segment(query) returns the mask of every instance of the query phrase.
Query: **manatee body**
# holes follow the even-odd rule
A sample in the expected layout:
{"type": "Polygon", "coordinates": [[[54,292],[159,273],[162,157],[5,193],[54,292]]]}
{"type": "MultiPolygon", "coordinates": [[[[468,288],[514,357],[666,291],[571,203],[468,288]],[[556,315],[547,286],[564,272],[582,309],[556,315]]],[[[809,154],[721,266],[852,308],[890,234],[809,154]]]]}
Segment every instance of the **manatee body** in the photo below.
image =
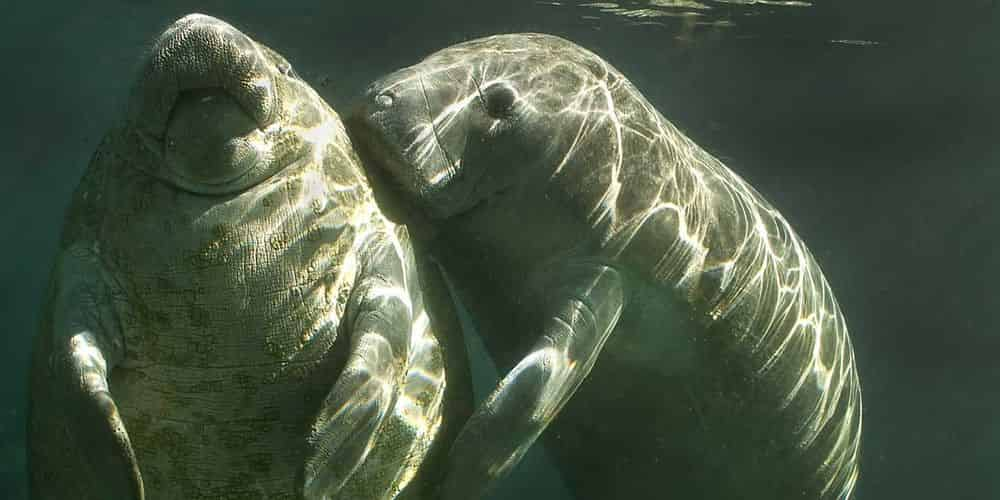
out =
{"type": "Polygon", "coordinates": [[[815,260],[784,218],[748,184],[668,122],[624,76],[597,55],[561,38],[539,34],[512,34],[473,40],[441,50],[372,84],[346,122],[367,164],[412,205],[411,212],[426,225],[438,259],[473,315],[489,352],[508,373],[463,429],[451,453],[441,493],[445,499],[474,499],[512,468],[544,429],[547,446],[578,498],[847,498],[857,479],[862,405],[853,352],[841,311],[815,260]]]}
{"type": "Polygon", "coordinates": [[[29,425],[30,484],[33,498],[352,498],[395,498],[447,445],[444,421],[462,417],[464,349],[455,320],[440,293],[421,294],[421,282],[437,279],[414,255],[406,230],[382,217],[338,115],[295,73],[284,58],[218,19],[192,14],[173,23],[155,42],[133,91],[128,120],[105,136],[71,203],[33,360],[29,425]]]}

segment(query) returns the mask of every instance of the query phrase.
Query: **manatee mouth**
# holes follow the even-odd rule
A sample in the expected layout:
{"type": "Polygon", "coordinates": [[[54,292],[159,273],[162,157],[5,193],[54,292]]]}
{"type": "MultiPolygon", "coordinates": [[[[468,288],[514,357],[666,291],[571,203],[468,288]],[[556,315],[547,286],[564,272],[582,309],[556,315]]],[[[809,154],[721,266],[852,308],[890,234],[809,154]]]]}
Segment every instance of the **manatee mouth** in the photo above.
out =
{"type": "Polygon", "coordinates": [[[398,148],[394,148],[380,131],[379,125],[372,120],[365,101],[355,105],[344,121],[348,135],[362,163],[363,170],[372,185],[375,196],[380,205],[387,205],[383,209],[392,220],[403,222],[407,221],[411,213],[420,211],[414,204],[418,201],[406,184],[397,174],[411,168],[398,152],[398,148]]]}
{"type": "Polygon", "coordinates": [[[419,182],[414,168],[404,156],[402,145],[395,141],[395,135],[390,133],[392,126],[385,115],[395,103],[396,96],[392,92],[375,90],[378,86],[374,85],[367,91],[356,99],[344,121],[349,137],[360,157],[366,172],[377,180],[379,185],[388,186],[412,201],[417,201],[419,182]]]}
{"type": "MultiPolygon", "coordinates": [[[[378,113],[371,110],[368,102],[363,101],[355,105],[345,121],[348,134],[362,162],[363,168],[372,185],[375,196],[383,210],[391,220],[411,224],[416,219],[424,223],[445,219],[453,215],[443,211],[437,195],[443,186],[429,186],[395,140],[395,136],[387,133],[387,126],[378,113]]],[[[436,136],[427,140],[437,141],[436,136]]],[[[435,142],[436,147],[441,148],[439,143],[435,142]]]]}
{"type": "Polygon", "coordinates": [[[165,132],[163,158],[167,166],[181,184],[201,185],[207,187],[219,187],[236,182],[246,175],[256,164],[267,159],[261,157],[261,148],[256,146],[257,125],[243,110],[232,96],[221,88],[182,91],[171,112],[165,132]]]}
{"type": "MultiPolygon", "coordinates": [[[[413,168],[400,153],[399,148],[385,138],[378,121],[373,121],[361,103],[345,120],[349,136],[362,162],[363,169],[372,185],[376,199],[384,213],[393,221],[408,224],[417,224],[422,227],[453,218],[470,216],[507,194],[512,189],[504,188],[479,199],[471,200],[472,190],[458,209],[445,211],[432,206],[435,201],[423,199],[420,194],[415,192],[405,176],[400,176],[401,172],[412,171],[413,168]]],[[[423,229],[421,233],[434,234],[431,229],[423,229]]]]}

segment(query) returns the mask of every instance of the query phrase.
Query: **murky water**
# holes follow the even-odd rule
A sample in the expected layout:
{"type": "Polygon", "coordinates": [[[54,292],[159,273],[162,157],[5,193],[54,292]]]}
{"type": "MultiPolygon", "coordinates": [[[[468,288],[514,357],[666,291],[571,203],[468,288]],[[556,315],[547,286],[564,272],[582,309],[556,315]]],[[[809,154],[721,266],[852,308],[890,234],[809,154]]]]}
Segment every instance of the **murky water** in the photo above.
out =
{"type": "MultiPolygon", "coordinates": [[[[7,7],[0,23],[0,56],[5,63],[0,82],[6,98],[0,181],[4,298],[0,305],[6,324],[0,373],[0,490],[11,499],[26,498],[25,427],[29,352],[62,221],[71,194],[104,132],[122,116],[138,64],[154,36],[179,16],[197,10],[223,19],[286,56],[305,80],[342,114],[369,82],[451,44],[493,34],[530,31],[556,34],[589,48],[619,69],[666,118],[753,186],[778,209],[807,244],[836,295],[851,334],[865,402],[860,475],[855,499],[994,498],[1000,495],[1000,483],[993,471],[1000,463],[1000,402],[995,358],[1000,349],[1000,296],[994,290],[1000,267],[995,250],[1000,239],[1000,152],[996,147],[1000,121],[999,8],[992,0],[964,0],[955,2],[710,0],[471,2],[440,0],[427,2],[180,2],[20,3],[7,7]]],[[[539,443],[492,495],[493,499],[571,499],[572,489],[552,452],[539,443]]],[[[507,361],[493,362],[469,314],[464,316],[477,402],[492,390],[507,361]]],[[[662,484],[650,498],[668,498],[671,484],[662,484]]],[[[666,428],[649,440],[680,438],[666,428]]],[[[643,380],[622,376],[623,391],[643,380]]]]}

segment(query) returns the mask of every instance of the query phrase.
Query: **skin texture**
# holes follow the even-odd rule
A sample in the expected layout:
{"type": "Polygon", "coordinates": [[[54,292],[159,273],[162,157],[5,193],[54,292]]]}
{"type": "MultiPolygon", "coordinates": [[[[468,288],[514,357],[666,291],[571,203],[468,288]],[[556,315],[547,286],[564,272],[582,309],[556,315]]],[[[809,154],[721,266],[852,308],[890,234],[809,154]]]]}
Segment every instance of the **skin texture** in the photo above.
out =
{"type": "Polygon", "coordinates": [[[862,406],[852,347],[840,309],[815,260],[784,218],[749,185],[669,123],[624,76],[595,54],[566,40],[542,34],[513,34],[479,39],[449,47],[372,84],[346,122],[368,165],[406,199],[463,301],[467,304],[493,357],[508,373],[465,426],[451,451],[440,494],[449,500],[477,498],[508,472],[544,430],[546,444],[578,498],[847,498],[857,480],[862,406]]]}
{"type": "Polygon", "coordinates": [[[406,229],[383,218],[337,114],[295,73],[284,58],[218,19],[194,14],[174,22],[155,41],[134,88],[127,121],[104,138],[78,188],[68,214],[33,359],[29,427],[32,498],[327,498],[394,499],[405,488],[421,490],[419,468],[441,460],[453,433],[444,422],[464,419],[471,398],[460,331],[434,267],[415,255],[406,229]],[[423,281],[437,288],[424,296],[423,281]]]}

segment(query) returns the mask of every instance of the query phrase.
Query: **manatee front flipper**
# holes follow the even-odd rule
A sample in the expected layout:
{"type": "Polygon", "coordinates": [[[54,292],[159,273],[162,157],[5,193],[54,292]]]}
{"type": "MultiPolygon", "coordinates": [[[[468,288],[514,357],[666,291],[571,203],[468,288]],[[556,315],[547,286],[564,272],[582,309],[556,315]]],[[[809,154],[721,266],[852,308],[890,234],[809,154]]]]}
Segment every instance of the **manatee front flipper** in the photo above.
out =
{"type": "Polygon", "coordinates": [[[350,336],[350,353],[343,371],[323,403],[313,427],[309,440],[309,449],[304,472],[304,494],[306,498],[334,498],[351,476],[366,459],[382,425],[393,406],[402,382],[403,370],[407,360],[413,316],[413,304],[408,289],[408,280],[414,277],[413,261],[405,258],[396,239],[379,234],[370,239],[358,256],[359,270],[355,288],[349,300],[345,315],[346,334],[350,336]]]}
{"type": "Polygon", "coordinates": [[[528,354],[507,374],[494,391],[476,411],[462,430],[451,452],[440,494],[445,500],[467,500],[479,498],[516,465],[589,374],[606,340],[617,323],[625,304],[625,288],[621,275],[612,268],[594,262],[571,262],[546,272],[550,286],[542,288],[546,300],[542,305],[541,328],[539,339],[528,354]]]}
{"type": "Polygon", "coordinates": [[[141,475],[126,429],[108,387],[108,373],[123,358],[124,346],[113,312],[108,282],[95,252],[81,243],[65,248],[57,262],[42,330],[36,340],[32,370],[29,434],[30,485],[32,498],[51,498],[140,499],[144,497],[141,475]]]}

